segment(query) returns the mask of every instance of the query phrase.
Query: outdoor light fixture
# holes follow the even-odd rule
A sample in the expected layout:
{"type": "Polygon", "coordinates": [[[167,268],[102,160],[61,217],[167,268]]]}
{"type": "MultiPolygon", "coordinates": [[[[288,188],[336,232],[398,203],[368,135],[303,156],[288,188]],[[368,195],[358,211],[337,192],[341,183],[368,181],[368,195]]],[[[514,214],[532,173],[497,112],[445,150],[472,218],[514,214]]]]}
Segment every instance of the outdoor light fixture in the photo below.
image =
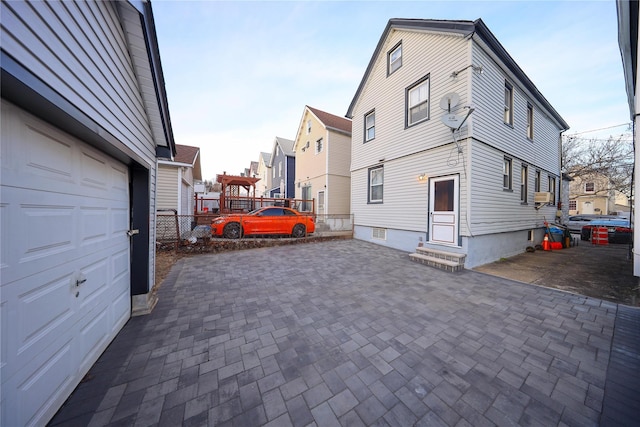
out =
{"type": "Polygon", "coordinates": [[[450,77],[454,78],[458,76],[461,72],[469,68],[471,68],[476,72],[479,74],[483,74],[483,67],[481,66],[476,66],[472,64],[471,64],[459,70],[452,73],[451,73],[450,77]]]}
{"type": "Polygon", "coordinates": [[[427,179],[427,174],[425,173],[427,172],[423,173],[418,176],[418,180],[421,181],[423,181],[427,179]]]}

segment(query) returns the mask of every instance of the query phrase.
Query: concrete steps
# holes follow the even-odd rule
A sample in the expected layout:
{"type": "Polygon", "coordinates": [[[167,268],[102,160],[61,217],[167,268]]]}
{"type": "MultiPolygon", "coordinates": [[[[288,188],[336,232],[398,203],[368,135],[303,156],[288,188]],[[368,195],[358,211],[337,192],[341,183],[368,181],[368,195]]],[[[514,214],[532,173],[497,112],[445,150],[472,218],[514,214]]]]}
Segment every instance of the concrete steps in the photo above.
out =
{"type": "Polygon", "coordinates": [[[451,272],[456,272],[464,269],[464,263],[466,258],[466,254],[462,254],[433,249],[422,247],[417,247],[416,252],[409,255],[410,260],[451,272]]]}

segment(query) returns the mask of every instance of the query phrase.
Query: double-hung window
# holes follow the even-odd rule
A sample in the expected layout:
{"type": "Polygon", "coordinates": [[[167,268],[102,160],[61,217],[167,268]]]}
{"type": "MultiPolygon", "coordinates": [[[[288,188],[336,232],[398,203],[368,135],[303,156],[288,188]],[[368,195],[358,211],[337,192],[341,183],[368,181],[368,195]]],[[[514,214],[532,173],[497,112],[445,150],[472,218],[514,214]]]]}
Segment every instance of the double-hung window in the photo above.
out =
{"type": "Polygon", "coordinates": [[[383,201],[384,170],[383,165],[368,169],[369,177],[368,199],[368,203],[382,203],[383,201]]]}
{"type": "Polygon", "coordinates": [[[595,186],[594,182],[586,182],[585,185],[585,193],[594,193],[595,191],[595,186]]]}
{"type": "Polygon", "coordinates": [[[375,110],[373,110],[365,115],[365,141],[363,142],[367,142],[373,140],[375,137],[375,110]]]}
{"type": "Polygon", "coordinates": [[[548,190],[551,194],[551,200],[550,205],[555,205],[556,203],[555,193],[556,181],[555,177],[549,176],[548,177],[548,190]]]}
{"type": "Polygon", "coordinates": [[[503,167],[503,188],[506,190],[512,190],[512,159],[507,157],[504,158],[503,167]]]}
{"type": "Polygon", "coordinates": [[[407,127],[429,119],[429,84],[430,80],[428,75],[412,86],[407,89],[406,94],[407,111],[406,112],[406,121],[407,127]]]}
{"type": "Polygon", "coordinates": [[[392,50],[388,52],[388,75],[390,75],[402,66],[402,42],[399,42],[392,50]]]}
{"type": "Polygon", "coordinates": [[[505,82],[504,99],[504,123],[508,125],[513,126],[513,86],[507,82],[505,82]]]}
{"type": "Polygon", "coordinates": [[[522,164],[521,169],[521,179],[520,198],[522,203],[525,204],[528,202],[528,167],[526,164],[522,164]]]}
{"type": "Polygon", "coordinates": [[[541,190],[541,174],[540,170],[536,170],[535,172],[534,191],[536,192],[540,192],[541,190]]]}
{"type": "Polygon", "coordinates": [[[533,140],[534,134],[534,112],[533,107],[530,103],[527,106],[527,138],[531,140],[533,140]]]}
{"type": "Polygon", "coordinates": [[[317,154],[321,152],[322,152],[323,146],[323,139],[321,138],[316,141],[316,148],[315,153],[317,154]]]}

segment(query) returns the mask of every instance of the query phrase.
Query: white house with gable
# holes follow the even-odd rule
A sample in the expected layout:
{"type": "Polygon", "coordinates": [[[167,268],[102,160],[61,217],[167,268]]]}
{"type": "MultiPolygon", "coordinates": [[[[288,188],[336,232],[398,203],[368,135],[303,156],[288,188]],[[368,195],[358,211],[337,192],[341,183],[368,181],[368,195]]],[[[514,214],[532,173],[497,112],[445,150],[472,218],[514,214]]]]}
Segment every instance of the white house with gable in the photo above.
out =
{"type": "Polygon", "coordinates": [[[391,19],[383,32],[346,115],[352,119],[351,207],[355,223],[355,237],[410,252],[422,247],[460,256],[465,267],[469,268],[519,253],[543,240],[545,221],[553,221],[556,216],[560,182],[560,155],[561,133],[569,127],[481,20],[467,21],[408,19],[391,19]]]}

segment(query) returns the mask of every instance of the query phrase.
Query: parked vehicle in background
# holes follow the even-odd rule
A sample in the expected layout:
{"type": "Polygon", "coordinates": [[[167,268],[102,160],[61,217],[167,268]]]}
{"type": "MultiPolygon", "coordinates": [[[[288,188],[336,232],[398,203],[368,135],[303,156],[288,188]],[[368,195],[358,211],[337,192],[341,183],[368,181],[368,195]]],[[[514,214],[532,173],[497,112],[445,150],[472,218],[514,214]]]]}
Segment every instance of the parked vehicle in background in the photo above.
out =
{"type": "Polygon", "coordinates": [[[614,215],[581,214],[580,215],[576,215],[570,216],[568,220],[565,225],[571,233],[581,233],[582,227],[589,224],[593,220],[602,220],[613,219],[611,220],[621,219],[614,215]]]}
{"type": "Polygon", "coordinates": [[[296,238],[303,237],[315,231],[315,225],[313,216],[309,214],[302,214],[293,209],[285,207],[265,207],[255,210],[247,214],[229,215],[221,216],[213,220],[211,224],[211,233],[213,237],[221,237],[237,239],[243,236],[256,235],[289,235],[296,238]]]}
{"type": "Polygon", "coordinates": [[[606,227],[608,232],[608,243],[632,243],[632,229],[629,220],[619,219],[597,219],[591,221],[586,225],[583,226],[581,230],[581,240],[586,241],[590,241],[594,227],[606,227]]]}

